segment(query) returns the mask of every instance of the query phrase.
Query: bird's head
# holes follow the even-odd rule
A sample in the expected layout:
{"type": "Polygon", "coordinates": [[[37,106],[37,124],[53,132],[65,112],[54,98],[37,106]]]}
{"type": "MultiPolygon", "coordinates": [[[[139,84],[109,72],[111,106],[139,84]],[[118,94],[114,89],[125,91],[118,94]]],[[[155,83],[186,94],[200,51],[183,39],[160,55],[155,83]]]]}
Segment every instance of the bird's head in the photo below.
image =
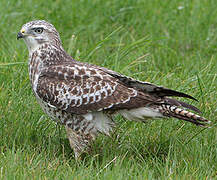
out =
{"type": "Polygon", "coordinates": [[[43,20],[34,20],[36,21],[31,21],[23,25],[20,31],[17,35],[17,39],[19,39],[23,38],[27,46],[30,53],[34,52],[37,49],[42,45],[46,43],[48,44],[52,44],[57,46],[61,46],[61,42],[59,34],[53,25],[43,20]]]}

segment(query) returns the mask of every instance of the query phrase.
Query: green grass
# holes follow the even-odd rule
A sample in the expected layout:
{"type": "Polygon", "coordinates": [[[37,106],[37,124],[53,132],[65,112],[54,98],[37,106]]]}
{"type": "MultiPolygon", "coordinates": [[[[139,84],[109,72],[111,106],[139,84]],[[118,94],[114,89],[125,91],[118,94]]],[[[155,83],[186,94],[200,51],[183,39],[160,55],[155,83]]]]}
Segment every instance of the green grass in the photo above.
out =
{"type": "Polygon", "coordinates": [[[217,117],[217,9],[215,0],[200,0],[166,1],[130,0],[123,1],[117,0],[109,1],[91,0],[76,0],[54,1],[24,0],[16,1],[1,0],[0,5],[0,137],[0,179],[137,179],[206,179],[217,178],[217,133],[216,129],[217,117]],[[44,19],[54,24],[60,33],[65,49],[78,60],[104,66],[137,79],[151,82],[190,94],[199,100],[199,102],[185,101],[199,107],[202,111],[203,115],[212,121],[212,128],[208,129],[197,127],[189,123],[173,119],[156,120],[146,124],[125,121],[120,117],[116,118],[117,127],[111,138],[100,136],[93,145],[93,151],[91,155],[86,155],[83,161],[79,162],[75,161],[63,128],[55,125],[42,111],[36,101],[30,87],[27,68],[28,51],[23,41],[16,41],[16,34],[24,23],[34,19],[44,19]]]}

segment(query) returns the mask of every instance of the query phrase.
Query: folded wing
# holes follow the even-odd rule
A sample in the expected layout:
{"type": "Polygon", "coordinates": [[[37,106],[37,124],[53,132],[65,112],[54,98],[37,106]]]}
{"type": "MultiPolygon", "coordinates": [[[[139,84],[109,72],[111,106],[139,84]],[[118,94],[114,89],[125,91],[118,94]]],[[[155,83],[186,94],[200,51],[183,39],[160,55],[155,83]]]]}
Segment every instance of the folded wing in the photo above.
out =
{"type": "Polygon", "coordinates": [[[69,112],[77,114],[84,114],[88,112],[94,111],[98,111],[106,109],[110,109],[119,106],[120,109],[121,104],[125,104],[131,100],[131,98],[136,97],[138,93],[135,89],[127,87],[119,83],[119,80],[100,70],[74,64],[75,65],[58,65],[47,68],[44,68],[40,75],[38,82],[37,90],[37,95],[49,104],[59,109],[69,112]]]}

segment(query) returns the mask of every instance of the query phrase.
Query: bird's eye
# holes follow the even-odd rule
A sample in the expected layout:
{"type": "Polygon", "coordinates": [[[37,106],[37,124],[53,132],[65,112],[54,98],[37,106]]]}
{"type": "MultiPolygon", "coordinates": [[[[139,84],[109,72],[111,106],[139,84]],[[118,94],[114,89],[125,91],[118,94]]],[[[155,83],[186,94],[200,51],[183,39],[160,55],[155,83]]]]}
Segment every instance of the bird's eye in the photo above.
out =
{"type": "Polygon", "coordinates": [[[36,28],[34,31],[39,34],[41,34],[43,32],[43,28],[36,28]]]}

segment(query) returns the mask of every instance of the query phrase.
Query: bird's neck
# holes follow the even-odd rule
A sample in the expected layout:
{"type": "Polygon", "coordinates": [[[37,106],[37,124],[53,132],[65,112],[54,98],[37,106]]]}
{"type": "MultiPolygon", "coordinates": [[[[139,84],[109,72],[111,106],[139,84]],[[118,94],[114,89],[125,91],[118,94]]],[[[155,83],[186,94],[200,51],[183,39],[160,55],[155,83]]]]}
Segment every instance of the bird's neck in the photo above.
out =
{"type": "Polygon", "coordinates": [[[29,63],[30,65],[35,61],[43,66],[48,66],[58,64],[61,62],[63,62],[69,59],[70,56],[65,52],[62,46],[58,46],[46,43],[45,44],[38,46],[38,48],[33,51],[29,51],[29,63]]]}
{"type": "Polygon", "coordinates": [[[30,80],[33,85],[35,80],[36,82],[38,77],[40,74],[41,70],[45,67],[47,67],[60,64],[63,63],[74,61],[64,50],[62,47],[58,47],[54,45],[50,44],[44,44],[40,46],[34,51],[29,53],[29,70],[30,80]]]}

